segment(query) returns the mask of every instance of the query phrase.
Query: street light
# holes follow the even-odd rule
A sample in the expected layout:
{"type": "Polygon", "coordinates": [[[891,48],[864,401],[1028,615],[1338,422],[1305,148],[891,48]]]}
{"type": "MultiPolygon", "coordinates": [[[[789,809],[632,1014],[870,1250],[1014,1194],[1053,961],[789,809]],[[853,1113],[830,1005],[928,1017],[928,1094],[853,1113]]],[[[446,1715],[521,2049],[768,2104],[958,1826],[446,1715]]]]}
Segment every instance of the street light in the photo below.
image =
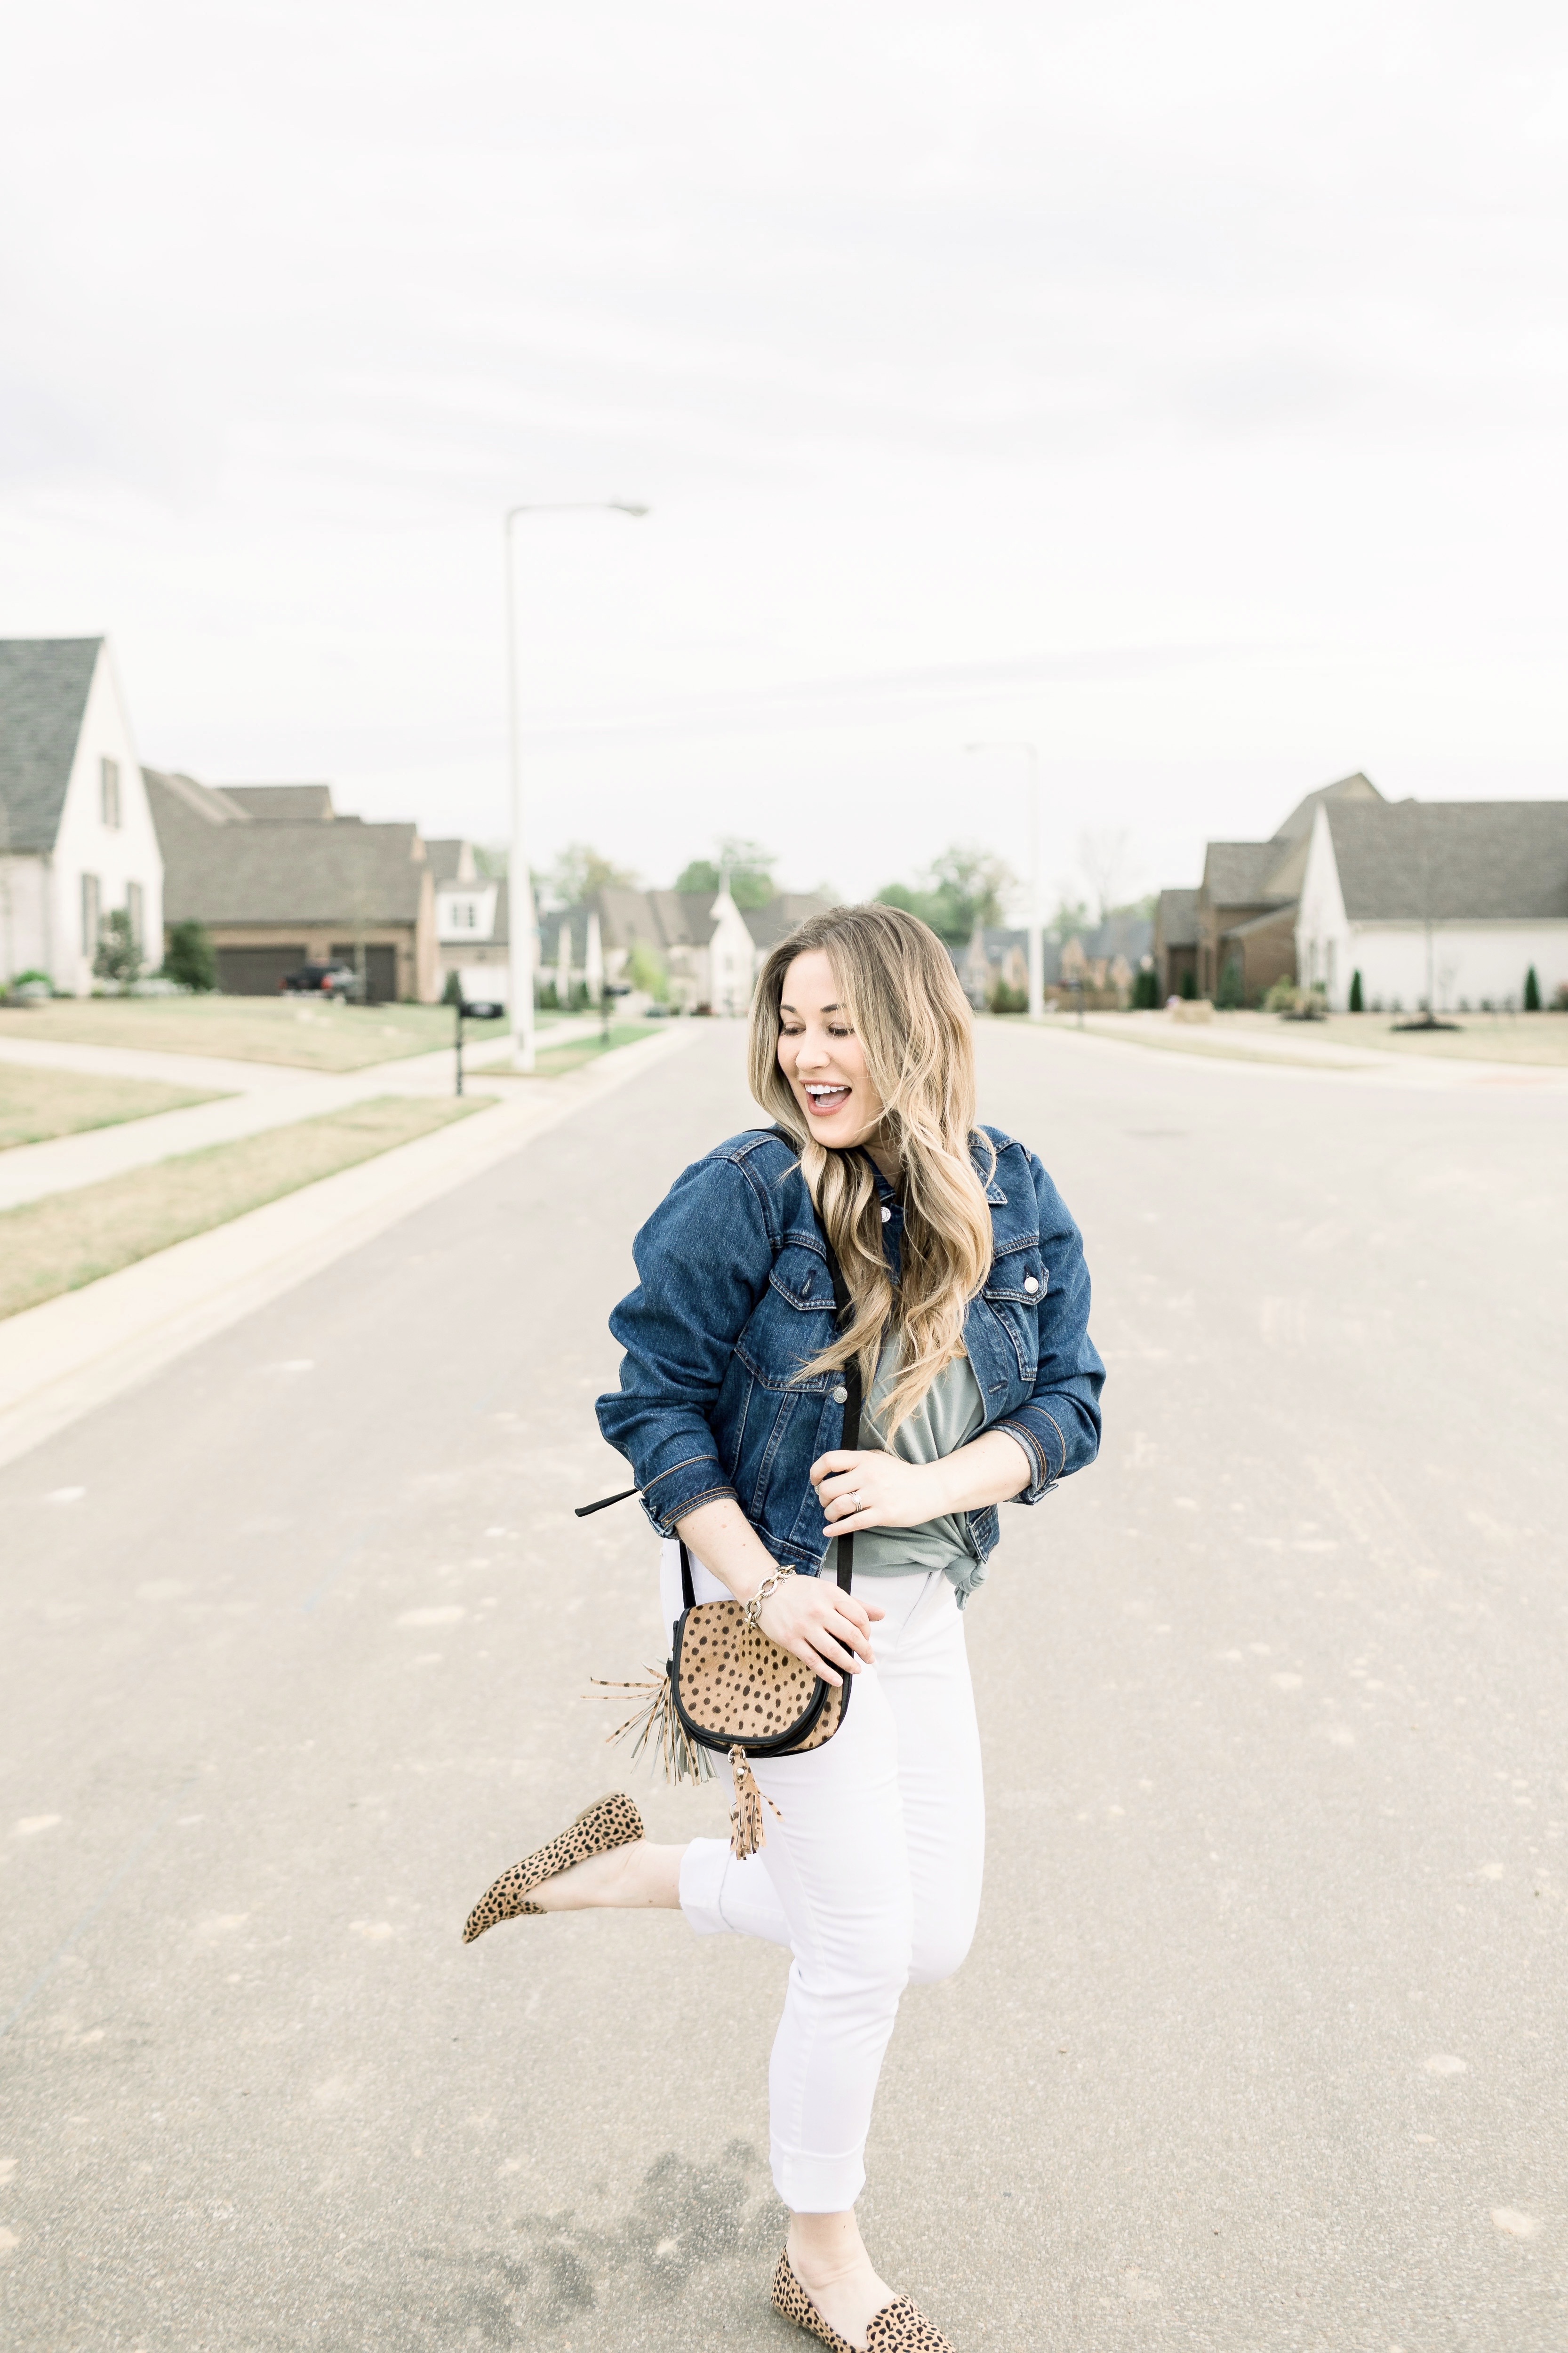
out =
{"type": "Polygon", "coordinates": [[[519,516],[551,512],[615,512],[637,519],[650,512],[646,506],[619,501],[602,501],[529,502],[510,507],[504,514],[510,739],[510,841],[509,859],[510,984],[514,1069],[531,1072],[535,1065],[535,1018],[533,976],[533,918],[520,738],[521,713],[517,656],[517,621],[512,528],[519,516]]]}
{"type": "Polygon", "coordinates": [[[1044,1017],[1043,945],[1043,917],[1040,901],[1041,884],[1039,824],[1038,751],[1035,744],[1016,741],[985,742],[965,744],[964,751],[971,754],[995,751],[1023,752],[1027,759],[1029,857],[1028,980],[1028,1015],[1033,1020],[1044,1017]]]}

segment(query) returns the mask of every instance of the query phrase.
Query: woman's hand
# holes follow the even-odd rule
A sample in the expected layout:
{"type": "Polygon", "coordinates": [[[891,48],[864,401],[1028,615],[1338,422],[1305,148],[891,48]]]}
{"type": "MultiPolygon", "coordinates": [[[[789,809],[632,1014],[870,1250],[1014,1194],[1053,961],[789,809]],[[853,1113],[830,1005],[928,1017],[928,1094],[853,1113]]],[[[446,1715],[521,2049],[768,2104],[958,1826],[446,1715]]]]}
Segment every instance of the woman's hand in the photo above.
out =
{"type": "Polygon", "coordinates": [[[883,1609],[841,1591],[836,1581],[824,1577],[788,1576],[763,1604],[758,1619],[762,1630],[833,1688],[844,1680],[840,1669],[853,1675],[861,1672],[861,1663],[875,1664],[869,1639],[869,1623],[884,1617],[883,1609]]]}
{"type": "Polygon", "coordinates": [[[848,1534],[869,1528],[914,1526],[949,1509],[939,1490],[944,1483],[944,1463],[913,1464],[889,1453],[867,1450],[834,1450],[818,1458],[809,1472],[833,1534],[848,1534]]]}

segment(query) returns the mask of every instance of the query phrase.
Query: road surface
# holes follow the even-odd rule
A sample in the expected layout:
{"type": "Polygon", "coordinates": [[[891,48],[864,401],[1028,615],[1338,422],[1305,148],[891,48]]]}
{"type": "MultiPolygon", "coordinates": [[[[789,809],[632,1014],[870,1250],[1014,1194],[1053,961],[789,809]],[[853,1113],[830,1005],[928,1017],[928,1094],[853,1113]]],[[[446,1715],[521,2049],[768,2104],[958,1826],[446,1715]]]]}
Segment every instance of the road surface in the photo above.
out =
{"type": "MultiPolygon", "coordinates": [[[[1205,2348],[1215,2353],[1561,2353],[1568,2330],[1563,1330],[1565,1096],[1493,1083],[1414,1093],[1356,1076],[1223,1065],[988,1025],[984,1109],[1041,1148],[1086,1230],[1110,1381],[1102,1461],[1035,1511],[1005,1512],[1005,1544],[969,1613],[992,1809],[987,1893],[975,1953],[954,1982],[909,1995],[885,2074],[862,2212],[873,2251],[968,2353],[1205,2348]]],[[[653,1915],[517,1921],[465,1950],[459,1924],[490,1877],[607,1787],[632,1787],[658,1836],[721,1828],[716,1798],[655,1788],[601,1746],[613,1712],[589,1679],[637,1674],[658,1655],[652,1543],[635,1504],[579,1523],[571,1506],[623,1482],[591,1414],[616,1364],[605,1314],[629,1281],[632,1229],[686,1160],[756,1116],[744,1096],[740,1028],[718,1023],[700,1039],[5,1470],[0,1825],[0,2334],[21,2353],[393,2353],[515,2346],[567,2353],[785,2347],[764,2291],[781,2226],[765,2173],[765,2067],[784,1958],[653,1915]]]]}

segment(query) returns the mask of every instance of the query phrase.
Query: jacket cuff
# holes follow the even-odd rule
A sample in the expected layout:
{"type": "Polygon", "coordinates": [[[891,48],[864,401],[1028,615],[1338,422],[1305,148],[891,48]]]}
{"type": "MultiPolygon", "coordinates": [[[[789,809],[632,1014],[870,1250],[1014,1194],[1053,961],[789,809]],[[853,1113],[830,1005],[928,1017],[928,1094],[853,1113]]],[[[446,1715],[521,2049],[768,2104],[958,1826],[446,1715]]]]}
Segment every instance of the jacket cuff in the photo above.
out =
{"type": "Polygon", "coordinates": [[[693,1510],[710,1501],[735,1497],[735,1489],[724,1477],[717,1456],[704,1455],[680,1461],[645,1482],[641,1498],[645,1511],[661,1537],[675,1535],[677,1523],[693,1510]]]}
{"type": "MultiPolygon", "coordinates": [[[[1060,1467],[1053,1468],[1038,1436],[1026,1422],[1016,1419],[1005,1419],[992,1426],[1014,1438],[1023,1448],[1032,1467],[1031,1482],[1009,1500],[1018,1504],[1034,1504],[1052,1490],[1060,1478],[1060,1467]]],[[[1065,1465],[1065,1440],[1061,1448],[1061,1462],[1065,1465]]]]}

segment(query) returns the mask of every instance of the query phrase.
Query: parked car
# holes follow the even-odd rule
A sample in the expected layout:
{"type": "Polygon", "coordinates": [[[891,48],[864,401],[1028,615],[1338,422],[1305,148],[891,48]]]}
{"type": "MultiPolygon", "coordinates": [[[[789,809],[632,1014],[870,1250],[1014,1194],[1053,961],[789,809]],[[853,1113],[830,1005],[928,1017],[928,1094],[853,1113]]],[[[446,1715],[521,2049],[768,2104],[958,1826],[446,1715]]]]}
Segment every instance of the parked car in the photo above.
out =
{"type": "Polygon", "coordinates": [[[352,965],[334,961],[323,964],[309,963],[285,976],[280,985],[281,993],[318,993],[342,999],[358,997],[360,977],[352,965]]]}

